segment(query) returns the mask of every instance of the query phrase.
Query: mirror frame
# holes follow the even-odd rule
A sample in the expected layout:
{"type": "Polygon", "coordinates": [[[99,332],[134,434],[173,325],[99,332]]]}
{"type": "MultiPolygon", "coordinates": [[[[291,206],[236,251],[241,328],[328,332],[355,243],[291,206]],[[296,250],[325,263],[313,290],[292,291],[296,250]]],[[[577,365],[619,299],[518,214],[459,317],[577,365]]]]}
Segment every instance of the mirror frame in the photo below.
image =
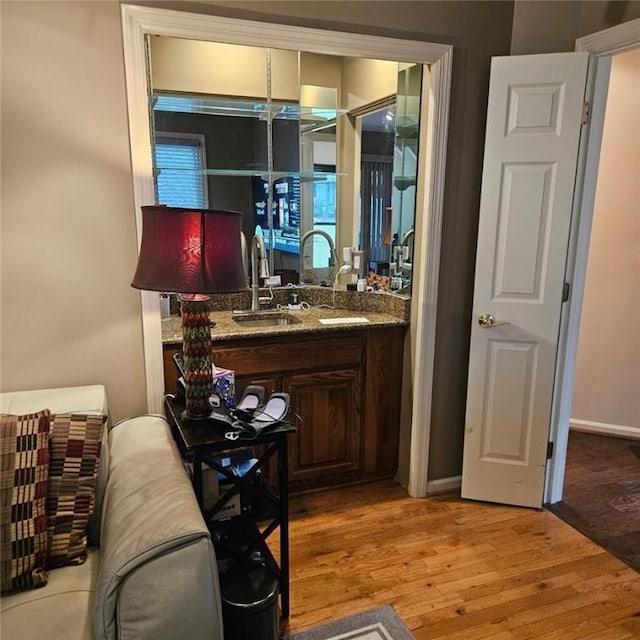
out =
{"type": "MultiPolygon", "coordinates": [[[[139,248],[142,232],[141,206],[155,202],[152,166],[152,144],[147,95],[146,35],[160,35],[232,43],[337,55],[417,62],[428,66],[428,81],[423,83],[421,102],[420,147],[415,218],[415,246],[420,248],[414,259],[414,279],[411,312],[412,388],[421,392],[412,394],[409,494],[415,497],[427,495],[427,480],[440,252],[453,47],[449,45],[261,22],[133,5],[123,4],[121,10],[136,227],[139,248]]],[[[147,396],[147,411],[162,414],[164,397],[162,344],[159,298],[151,292],[141,291],[143,342],[147,396]]]]}

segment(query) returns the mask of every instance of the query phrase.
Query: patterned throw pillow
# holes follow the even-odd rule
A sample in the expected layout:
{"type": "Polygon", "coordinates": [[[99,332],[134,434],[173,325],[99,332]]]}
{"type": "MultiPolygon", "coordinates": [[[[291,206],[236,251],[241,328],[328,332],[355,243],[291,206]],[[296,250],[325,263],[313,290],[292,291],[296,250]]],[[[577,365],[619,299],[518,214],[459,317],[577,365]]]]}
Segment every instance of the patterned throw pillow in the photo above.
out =
{"type": "Polygon", "coordinates": [[[50,410],[44,410],[37,413],[19,416],[13,415],[0,415],[0,489],[1,511],[0,515],[1,565],[1,591],[44,586],[47,582],[45,567],[47,552],[47,522],[45,508],[47,489],[49,461],[48,441],[50,426],[50,410]]]}
{"type": "Polygon", "coordinates": [[[63,565],[83,563],[86,559],[87,536],[89,520],[95,509],[96,493],[96,483],[105,415],[56,414],[52,416],[49,444],[50,451],[49,482],[46,509],[48,524],[48,550],[47,569],[63,565]]]}

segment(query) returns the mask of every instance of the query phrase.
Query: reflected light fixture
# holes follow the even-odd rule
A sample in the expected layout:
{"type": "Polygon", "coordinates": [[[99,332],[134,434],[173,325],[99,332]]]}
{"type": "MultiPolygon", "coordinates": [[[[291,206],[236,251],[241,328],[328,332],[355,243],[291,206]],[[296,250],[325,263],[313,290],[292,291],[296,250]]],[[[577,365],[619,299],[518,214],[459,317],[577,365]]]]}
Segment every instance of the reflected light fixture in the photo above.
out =
{"type": "Polygon", "coordinates": [[[154,205],[142,207],[142,238],[137,267],[131,286],[139,289],[180,294],[183,338],[183,358],[186,405],[184,417],[188,419],[208,419],[211,414],[210,398],[213,388],[211,330],[209,294],[235,292],[248,289],[243,266],[241,243],[241,213],[229,211],[183,208],[154,205]]]}

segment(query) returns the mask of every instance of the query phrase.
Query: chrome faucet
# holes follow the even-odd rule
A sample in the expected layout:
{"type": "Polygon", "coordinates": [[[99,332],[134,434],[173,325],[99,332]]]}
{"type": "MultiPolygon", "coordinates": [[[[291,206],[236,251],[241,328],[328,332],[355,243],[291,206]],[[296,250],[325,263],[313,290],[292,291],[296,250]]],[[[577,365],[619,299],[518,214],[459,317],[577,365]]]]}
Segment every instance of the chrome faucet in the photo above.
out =
{"type": "Polygon", "coordinates": [[[251,311],[256,311],[260,309],[259,288],[260,290],[259,278],[269,278],[269,269],[266,250],[263,237],[259,235],[254,235],[251,241],[251,291],[252,295],[251,306],[251,311]]]}
{"type": "Polygon", "coordinates": [[[413,237],[414,233],[414,229],[412,226],[402,237],[401,243],[402,251],[401,256],[401,260],[399,260],[399,264],[400,268],[412,269],[413,251],[409,252],[409,239],[413,237]]]}
{"type": "Polygon", "coordinates": [[[406,245],[408,246],[408,239],[414,235],[414,228],[412,227],[406,232],[405,233],[402,237],[401,243],[403,246],[406,245]]]}
{"type": "Polygon", "coordinates": [[[399,243],[393,246],[392,251],[393,262],[391,264],[391,275],[402,277],[403,270],[411,270],[412,268],[413,250],[410,256],[409,247],[409,241],[414,234],[414,228],[412,227],[404,233],[399,243]]]}
{"type": "Polygon", "coordinates": [[[310,237],[317,234],[325,238],[329,246],[330,252],[329,266],[334,266],[337,264],[338,260],[334,242],[331,236],[326,231],[319,229],[311,229],[303,234],[300,241],[300,282],[304,282],[304,247],[307,240],[310,237]]]}

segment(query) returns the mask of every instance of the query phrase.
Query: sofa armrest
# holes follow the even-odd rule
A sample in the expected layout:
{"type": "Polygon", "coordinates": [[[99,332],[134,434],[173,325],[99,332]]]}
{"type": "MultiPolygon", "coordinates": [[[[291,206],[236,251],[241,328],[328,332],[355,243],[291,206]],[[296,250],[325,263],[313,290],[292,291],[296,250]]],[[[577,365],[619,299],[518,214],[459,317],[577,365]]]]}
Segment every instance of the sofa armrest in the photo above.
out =
{"type": "Polygon", "coordinates": [[[100,554],[101,558],[94,613],[94,631],[96,638],[136,638],[173,639],[178,637],[222,639],[222,619],[216,559],[210,537],[168,425],[162,417],[142,416],[119,423],[109,433],[110,467],[103,507],[100,554]]]}

